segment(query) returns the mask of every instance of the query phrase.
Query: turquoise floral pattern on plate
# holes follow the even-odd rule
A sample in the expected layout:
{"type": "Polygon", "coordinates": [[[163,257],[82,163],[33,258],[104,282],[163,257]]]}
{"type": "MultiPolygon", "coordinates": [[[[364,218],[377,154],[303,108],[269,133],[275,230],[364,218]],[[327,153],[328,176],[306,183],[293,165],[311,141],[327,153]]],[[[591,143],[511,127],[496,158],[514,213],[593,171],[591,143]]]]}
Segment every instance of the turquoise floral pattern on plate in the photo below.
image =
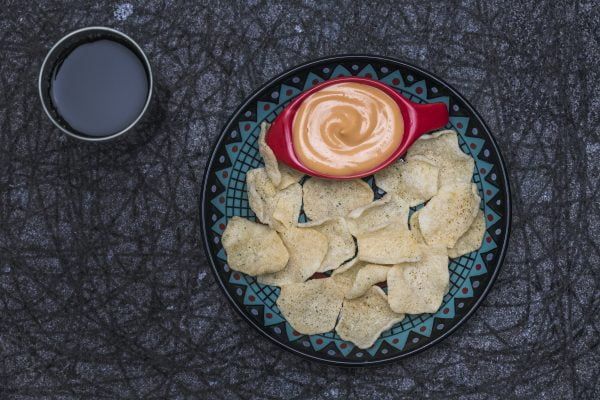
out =
{"type": "MultiPolygon", "coordinates": [[[[418,68],[392,59],[367,56],[340,56],[315,61],[295,68],[274,79],[256,92],[236,111],[219,137],[205,171],[201,207],[204,245],[206,252],[218,281],[236,309],[252,325],[271,340],[288,350],[315,360],[344,365],[372,365],[404,357],[431,346],[450,334],[472,314],[487,293],[500,269],[507,246],[510,227],[510,192],[505,167],[494,139],[482,120],[467,102],[445,82],[418,68]],[[448,106],[450,117],[448,127],[458,131],[460,148],[475,160],[473,180],[479,191],[486,220],[486,230],[480,250],[450,261],[450,286],[437,313],[408,316],[381,335],[372,347],[362,350],[332,332],[316,335],[302,335],[296,332],[282,316],[276,305],[279,288],[257,283],[255,278],[229,269],[220,240],[228,220],[235,215],[254,220],[255,216],[249,207],[245,181],[246,171],[263,165],[258,149],[257,139],[260,125],[263,121],[272,122],[281,110],[299,94],[320,82],[340,76],[359,76],[378,80],[390,86],[413,102],[424,103],[442,102],[448,106]]],[[[366,180],[372,184],[377,197],[384,193],[371,178],[366,180]]]]}

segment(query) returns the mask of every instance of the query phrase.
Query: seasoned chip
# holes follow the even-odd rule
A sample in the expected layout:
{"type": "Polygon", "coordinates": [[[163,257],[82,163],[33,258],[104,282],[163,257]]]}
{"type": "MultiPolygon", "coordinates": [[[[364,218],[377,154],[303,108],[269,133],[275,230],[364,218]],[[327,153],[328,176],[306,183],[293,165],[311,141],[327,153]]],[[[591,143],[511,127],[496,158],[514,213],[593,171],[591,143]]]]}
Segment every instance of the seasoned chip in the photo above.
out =
{"type": "Polygon", "coordinates": [[[425,240],[422,235],[419,225],[418,216],[421,210],[417,210],[411,215],[410,220],[410,229],[412,233],[413,231],[414,236],[417,240],[420,243],[425,244],[425,240]]]}
{"type": "Polygon", "coordinates": [[[329,180],[312,177],[300,185],[303,174],[278,161],[265,139],[269,124],[262,123],[257,145],[266,167],[247,171],[248,202],[259,220],[267,226],[236,217],[230,220],[221,239],[231,268],[257,277],[258,282],[282,287],[276,303],[282,314],[297,332],[308,335],[328,332],[334,329],[342,339],[351,341],[363,349],[371,347],[382,332],[403,319],[405,314],[435,313],[439,308],[449,285],[448,257],[458,257],[476,250],[480,246],[485,230],[485,221],[476,186],[471,183],[475,161],[460,149],[456,131],[443,131],[423,136],[412,145],[406,156],[406,161],[400,160],[375,175],[375,183],[388,194],[374,202],[374,194],[370,186],[362,180],[329,180]],[[314,272],[334,271],[329,278],[308,280],[314,272]],[[302,204],[310,222],[297,224],[302,204]],[[410,207],[429,201],[425,206],[412,214],[409,221],[410,207]],[[376,285],[387,280],[388,296],[376,285]]]}
{"type": "Polygon", "coordinates": [[[263,159],[265,165],[265,169],[268,176],[275,187],[279,186],[281,179],[281,174],[279,170],[277,158],[276,159],[275,155],[272,150],[267,144],[265,140],[266,134],[269,128],[270,124],[262,122],[258,140],[258,145],[259,151],[263,159]]]}
{"type": "Polygon", "coordinates": [[[348,299],[344,300],[339,319],[336,327],[336,331],[341,338],[352,342],[361,349],[365,349],[371,347],[382,332],[390,328],[396,323],[404,319],[404,315],[393,312],[388,303],[385,293],[378,287],[371,287],[366,294],[361,297],[352,300],[348,299]]]}
{"type": "Polygon", "coordinates": [[[408,228],[406,219],[403,217],[397,217],[387,226],[376,231],[365,233],[357,237],[358,249],[358,259],[364,261],[379,264],[396,264],[401,262],[418,261],[421,256],[421,247],[414,235],[408,228]]]}
{"type": "Polygon", "coordinates": [[[260,275],[257,279],[260,283],[277,286],[281,286],[293,283],[304,282],[318,270],[327,252],[328,246],[328,242],[326,236],[311,228],[302,228],[292,227],[280,233],[280,236],[285,246],[289,252],[289,261],[284,269],[276,273],[260,275]]]}
{"type": "Polygon", "coordinates": [[[323,272],[336,269],[355,255],[356,249],[354,240],[348,229],[346,222],[343,218],[338,217],[329,220],[321,221],[314,221],[298,225],[301,227],[311,227],[326,236],[328,240],[328,249],[325,257],[318,272],[323,272]]]}
{"type": "Polygon", "coordinates": [[[384,197],[369,204],[351,211],[347,217],[348,227],[353,236],[358,236],[364,233],[371,232],[382,228],[390,224],[392,220],[398,217],[406,221],[408,217],[409,207],[405,201],[391,194],[386,194],[384,197]]]}
{"type": "Polygon", "coordinates": [[[261,129],[258,140],[259,150],[265,164],[265,169],[267,174],[273,185],[279,189],[283,189],[291,185],[291,184],[299,182],[303,175],[302,173],[291,168],[284,164],[278,162],[271,148],[266,144],[265,137],[270,125],[264,121],[261,125],[261,129]]]}
{"type": "Polygon", "coordinates": [[[297,224],[302,204],[302,189],[301,185],[297,183],[294,183],[278,192],[277,193],[272,201],[273,206],[270,225],[279,232],[283,231],[297,224]]]}
{"type": "Polygon", "coordinates": [[[248,190],[248,198],[250,207],[254,212],[259,220],[264,223],[279,231],[283,230],[297,223],[302,203],[302,188],[298,183],[294,183],[279,191],[272,183],[268,177],[265,168],[256,168],[247,172],[246,179],[248,190]]]}
{"type": "Polygon", "coordinates": [[[279,189],[285,188],[294,183],[299,183],[304,176],[303,173],[292,168],[283,163],[279,163],[279,169],[281,176],[281,180],[279,185],[279,189]]]}
{"type": "Polygon", "coordinates": [[[458,183],[466,183],[471,182],[474,165],[474,160],[460,149],[456,132],[452,130],[445,130],[421,136],[409,149],[406,156],[406,160],[418,160],[428,162],[439,168],[438,186],[441,187],[449,184],[458,183]]]}
{"type": "Polygon", "coordinates": [[[303,189],[304,210],[309,219],[317,221],[332,218],[338,216],[344,217],[352,210],[372,202],[374,194],[370,186],[365,182],[359,179],[351,180],[331,180],[312,178],[304,182],[303,189]]]}
{"type": "Polygon", "coordinates": [[[443,297],[447,290],[449,282],[448,259],[445,247],[429,247],[423,253],[422,260],[412,263],[402,263],[392,267],[387,275],[388,298],[391,309],[399,313],[413,314],[426,313],[433,313],[437,311],[442,303],[443,297]]]}
{"type": "Polygon", "coordinates": [[[283,270],[287,263],[289,258],[289,253],[276,232],[267,226],[238,217],[233,217],[229,221],[222,236],[222,243],[227,255],[227,260],[231,269],[251,275],[255,275],[275,272],[283,270]]]}
{"type": "Polygon", "coordinates": [[[350,290],[344,295],[348,299],[352,299],[360,297],[369,290],[369,288],[378,283],[386,281],[388,272],[391,267],[381,265],[369,264],[359,269],[354,280],[354,282],[350,290]]]}
{"type": "Polygon", "coordinates": [[[343,292],[339,286],[332,278],[326,278],[322,279],[313,279],[303,283],[293,283],[282,287],[281,291],[276,303],[280,311],[293,328],[299,333],[308,335],[322,333],[330,331],[335,327],[336,321],[342,306],[343,298],[343,292]]]}
{"type": "Polygon", "coordinates": [[[273,207],[274,199],[277,193],[277,190],[270,180],[264,168],[257,168],[248,171],[246,175],[246,182],[248,190],[248,199],[250,207],[260,221],[265,224],[270,224],[273,207]]]}
{"type": "Polygon", "coordinates": [[[442,187],[436,196],[433,197],[419,212],[418,220],[419,222],[419,228],[427,244],[431,246],[436,245],[443,245],[449,248],[454,246],[456,242],[467,230],[470,226],[478,212],[480,200],[475,185],[468,183],[461,183],[442,187]]]}
{"type": "Polygon", "coordinates": [[[483,211],[479,210],[478,214],[466,232],[460,237],[452,248],[448,249],[449,258],[456,258],[469,253],[478,249],[481,245],[485,230],[485,221],[483,211]]]}
{"type": "Polygon", "coordinates": [[[439,168],[429,162],[413,159],[406,161],[400,159],[390,166],[375,174],[376,185],[388,193],[392,193],[399,198],[405,200],[409,206],[415,206],[428,200],[436,194],[438,189],[438,180],[439,168]]]}

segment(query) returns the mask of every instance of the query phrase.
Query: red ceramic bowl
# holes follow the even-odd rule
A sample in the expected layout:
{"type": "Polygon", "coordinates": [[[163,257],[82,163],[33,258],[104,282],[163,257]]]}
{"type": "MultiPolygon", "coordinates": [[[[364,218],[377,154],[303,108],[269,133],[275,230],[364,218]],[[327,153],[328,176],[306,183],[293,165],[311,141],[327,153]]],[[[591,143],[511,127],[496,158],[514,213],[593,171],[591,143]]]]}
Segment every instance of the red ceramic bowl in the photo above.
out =
{"type": "Polygon", "coordinates": [[[321,178],[338,179],[353,179],[371,175],[388,166],[405,153],[412,144],[423,134],[444,127],[448,122],[448,111],[445,104],[441,103],[425,104],[417,104],[406,99],[392,88],[378,81],[360,77],[341,77],[322,82],[299,96],[290,103],[276,118],[266,135],[266,141],[273,151],[278,160],[303,173],[321,178]],[[337,176],[320,173],[304,166],[298,158],[294,150],[292,135],[292,127],[295,115],[301,104],[307,97],[327,86],[345,82],[351,82],[365,84],[379,89],[391,97],[397,104],[401,112],[404,122],[404,134],[400,145],[389,158],[377,166],[365,172],[342,176],[337,176]]]}

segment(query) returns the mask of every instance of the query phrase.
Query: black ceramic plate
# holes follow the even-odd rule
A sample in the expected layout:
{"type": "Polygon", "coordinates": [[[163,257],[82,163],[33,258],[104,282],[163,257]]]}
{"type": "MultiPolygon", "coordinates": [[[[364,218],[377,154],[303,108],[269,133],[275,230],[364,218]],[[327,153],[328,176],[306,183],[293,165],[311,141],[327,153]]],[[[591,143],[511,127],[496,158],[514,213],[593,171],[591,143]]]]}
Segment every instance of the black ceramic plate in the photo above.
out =
{"type": "MultiPolygon", "coordinates": [[[[233,115],[219,136],[205,171],[201,204],[202,227],[204,246],[214,272],[225,294],[239,313],[262,334],[285,349],[311,359],[342,365],[372,365],[405,357],[432,346],[448,336],[473,313],[490,289],[502,264],[508,241],[510,226],[510,192],[505,167],[497,146],[489,130],[476,112],[458,92],[440,79],[421,69],[393,59],[370,56],[338,56],[314,61],[294,68],[273,79],[249,97],[233,115]],[[221,235],[229,219],[235,215],[255,220],[255,216],[249,207],[246,193],[245,176],[248,170],[263,165],[256,142],[261,121],[272,122],[278,113],[296,96],[320,82],[337,77],[350,75],[366,77],[384,82],[412,101],[420,103],[443,102],[448,106],[450,117],[449,127],[459,132],[459,144],[463,151],[474,158],[476,166],[472,180],[478,187],[486,220],[486,232],[480,250],[449,262],[450,286],[438,313],[409,316],[382,334],[372,347],[362,350],[332,332],[316,335],[300,335],[287,323],[276,306],[279,288],[258,284],[255,278],[232,270],[228,267],[221,241],[221,235]]],[[[376,194],[382,194],[370,177],[376,194]]]]}

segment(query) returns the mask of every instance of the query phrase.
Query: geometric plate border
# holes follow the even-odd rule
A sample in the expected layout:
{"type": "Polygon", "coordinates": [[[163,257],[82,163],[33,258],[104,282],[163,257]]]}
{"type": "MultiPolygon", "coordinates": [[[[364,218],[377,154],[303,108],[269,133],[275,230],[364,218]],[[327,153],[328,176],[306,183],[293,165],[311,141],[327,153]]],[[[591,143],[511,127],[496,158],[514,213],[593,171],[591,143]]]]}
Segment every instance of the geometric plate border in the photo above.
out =
{"type": "MultiPolygon", "coordinates": [[[[487,126],[468,102],[454,89],[442,80],[419,68],[391,58],[363,55],[326,57],[295,67],[276,77],[252,94],[234,113],[217,139],[205,169],[200,207],[204,248],[216,278],[229,300],[240,315],[262,334],[285,349],[310,359],[338,365],[355,366],[375,365],[402,358],[430,347],[448,336],[470,317],[489,291],[499,272],[507,249],[511,222],[511,206],[510,189],[505,165],[497,145],[487,126]],[[257,283],[254,278],[228,268],[220,239],[228,219],[235,215],[252,219],[256,218],[248,206],[245,184],[245,175],[248,170],[263,165],[257,147],[258,127],[262,121],[272,122],[278,113],[295,97],[320,82],[340,76],[360,76],[380,81],[393,88],[411,101],[422,103],[443,102],[448,107],[450,118],[449,127],[458,131],[460,148],[475,159],[474,182],[478,188],[486,221],[486,231],[482,247],[477,251],[450,262],[450,287],[438,312],[407,317],[382,334],[371,348],[362,351],[333,332],[317,335],[301,335],[294,331],[281,315],[275,303],[280,289],[257,283]]],[[[377,195],[381,194],[371,178],[366,180],[371,183],[377,195]]]]}

